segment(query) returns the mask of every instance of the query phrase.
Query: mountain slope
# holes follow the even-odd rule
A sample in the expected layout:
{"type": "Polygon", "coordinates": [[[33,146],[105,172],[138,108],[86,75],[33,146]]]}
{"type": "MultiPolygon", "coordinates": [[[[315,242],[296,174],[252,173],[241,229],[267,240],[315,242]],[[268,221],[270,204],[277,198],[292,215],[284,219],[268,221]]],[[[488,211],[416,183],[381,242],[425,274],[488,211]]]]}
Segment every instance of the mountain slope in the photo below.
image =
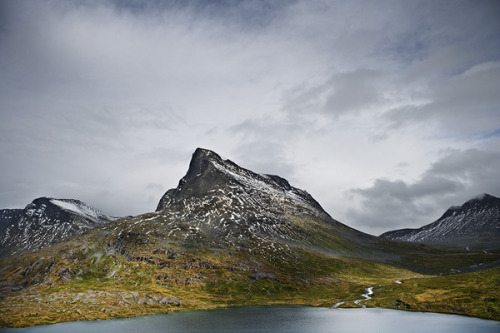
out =
{"type": "MultiPolygon", "coordinates": [[[[392,284],[396,281],[416,276],[409,268],[421,272],[448,273],[453,269],[468,268],[479,263],[486,263],[481,269],[500,260],[499,253],[486,254],[481,251],[472,251],[463,256],[463,251],[441,250],[418,244],[390,241],[359,232],[331,218],[307,192],[293,187],[282,177],[258,174],[243,168],[209,150],[196,149],[188,170],[176,188],[167,191],[161,199],[155,212],[110,222],[49,247],[0,260],[0,326],[24,326],[61,321],[131,316],[183,309],[201,309],[234,305],[301,304],[329,306],[338,302],[358,299],[366,287],[392,284]]],[[[489,283],[485,295],[498,287],[490,288],[489,283]]],[[[495,306],[487,315],[496,313],[495,306]]],[[[398,298],[387,301],[394,304],[398,298]]]]}
{"type": "Polygon", "coordinates": [[[0,260],[0,295],[5,305],[0,304],[0,326],[19,326],[79,319],[101,319],[113,316],[127,316],[184,309],[251,304],[292,304],[329,305],[345,299],[352,299],[370,283],[388,282],[415,274],[410,272],[358,257],[376,257],[384,251],[370,245],[390,242],[357,231],[333,220],[307,192],[293,187],[284,179],[277,176],[256,174],[233,163],[208,150],[196,149],[187,172],[176,188],[168,191],[161,199],[157,211],[104,224],[82,234],[41,250],[0,260]]]}
{"type": "Polygon", "coordinates": [[[78,200],[66,199],[56,199],[43,197],[36,199],[24,209],[1,210],[0,213],[1,222],[0,227],[0,257],[23,253],[40,249],[55,244],[68,238],[105,223],[112,221],[116,219],[78,200]]]}
{"type": "MultiPolygon", "coordinates": [[[[364,241],[376,241],[375,237],[364,234],[331,218],[307,192],[291,186],[288,181],[278,176],[257,174],[241,167],[228,160],[224,160],[214,152],[198,148],[193,155],[187,174],[180,181],[177,187],[166,192],[158,204],[157,213],[169,220],[173,228],[180,223],[186,223],[195,231],[192,241],[198,244],[202,241],[211,246],[246,246],[272,242],[287,245],[321,248],[331,251],[335,250],[344,254],[351,252],[364,241]]],[[[192,236],[187,236],[184,241],[189,241],[192,236]]],[[[175,231],[170,235],[175,237],[175,231]]]]}
{"type": "Polygon", "coordinates": [[[462,206],[449,208],[439,219],[434,222],[417,229],[403,229],[390,231],[382,234],[380,237],[393,240],[416,242],[441,243],[473,244],[496,241],[498,246],[500,239],[500,198],[495,197],[487,194],[483,194],[466,202],[462,206]]]}
{"type": "Polygon", "coordinates": [[[6,228],[10,226],[12,222],[18,219],[22,211],[22,209],[4,209],[0,210],[0,233],[2,233],[6,228]]]}

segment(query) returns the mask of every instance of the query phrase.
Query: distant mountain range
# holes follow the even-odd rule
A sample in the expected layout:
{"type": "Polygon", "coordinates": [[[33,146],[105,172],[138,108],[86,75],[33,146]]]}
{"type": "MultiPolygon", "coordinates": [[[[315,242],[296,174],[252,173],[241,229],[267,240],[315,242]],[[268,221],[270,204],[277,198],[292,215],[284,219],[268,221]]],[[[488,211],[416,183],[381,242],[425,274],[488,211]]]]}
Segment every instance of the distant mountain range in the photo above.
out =
{"type": "Polygon", "coordinates": [[[466,246],[473,245],[483,245],[500,247],[500,198],[487,194],[483,194],[466,202],[461,206],[455,206],[448,209],[439,219],[434,222],[417,229],[402,229],[385,232],[380,237],[392,240],[429,243],[437,244],[466,246]]]}
{"type": "MultiPolygon", "coordinates": [[[[331,218],[316,201],[305,191],[291,186],[287,180],[275,175],[257,174],[241,167],[229,160],[224,160],[213,151],[198,148],[193,155],[187,174],[180,180],[178,186],[167,191],[160,200],[156,211],[166,213],[177,223],[190,221],[191,227],[197,228],[197,238],[192,242],[200,242],[202,237],[204,241],[234,245],[251,240],[279,240],[286,243],[301,242],[311,244],[331,241],[332,234],[343,239],[336,247],[338,251],[346,253],[365,244],[377,243],[376,237],[359,232],[331,218]],[[320,221],[335,229],[324,234],[312,234],[304,229],[304,225],[296,225],[287,219],[291,216],[301,216],[320,221]],[[356,246],[341,247],[347,239],[354,242],[356,246]]],[[[81,201],[73,199],[59,199],[40,197],[22,209],[0,209],[0,257],[20,254],[50,246],[91,229],[117,219],[81,201]]],[[[500,238],[500,199],[488,194],[483,194],[457,207],[451,207],[436,221],[417,229],[399,229],[383,233],[378,237],[391,240],[449,245],[469,245],[482,244],[497,245],[500,238]]],[[[169,236],[176,236],[173,231],[169,236]]],[[[187,240],[191,237],[183,235],[187,240]]]]}
{"type": "MultiPolygon", "coordinates": [[[[224,160],[213,151],[198,148],[193,155],[187,174],[180,181],[177,187],[167,191],[158,203],[157,212],[166,211],[177,222],[188,221],[197,228],[197,233],[213,242],[222,242],[233,245],[251,239],[271,239],[292,242],[289,235],[294,235],[294,243],[299,235],[303,242],[325,241],[326,235],[312,235],[304,230],[304,226],[298,226],[287,220],[287,216],[299,215],[319,220],[335,229],[335,235],[359,243],[375,243],[376,238],[353,229],[331,218],[307,192],[291,186],[287,180],[275,175],[257,174],[241,167],[229,160],[224,160]]],[[[101,225],[117,219],[78,200],[72,199],[58,199],[41,197],[35,200],[23,209],[0,209],[0,257],[29,252],[52,245],[101,225]]],[[[451,245],[456,244],[483,244],[497,245],[500,238],[500,199],[488,194],[483,194],[457,207],[451,207],[437,221],[417,229],[399,229],[383,233],[378,237],[391,240],[451,245]]],[[[344,251],[341,246],[337,246],[338,251],[344,251]]]]}
{"type": "MultiPolygon", "coordinates": [[[[287,180],[276,175],[258,174],[221,157],[213,151],[197,148],[193,155],[186,175],[160,198],[156,211],[136,216],[116,219],[77,200],[45,198],[36,199],[24,209],[0,211],[0,313],[0,326],[25,326],[71,320],[125,317],[183,309],[196,309],[235,305],[289,304],[361,306],[354,301],[370,286],[375,293],[372,305],[427,311],[451,312],[500,319],[497,273],[500,269],[500,250],[467,249],[427,245],[420,242],[401,242],[362,233],[332,218],[310,194],[289,184],[287,180]],[[441,276],[473,271],[473,280],[465,274],[454,283],[444,283],[441,276]],[[465,284],[473,294],[449,288],[465,284]],[[450,297],[439,303],[434,302],[441,294],[450,297]],[[425,285],[429,285],[433,292],[427,295],[425,285]],[[428,274],[425,279],[415,277],[421,273],[428,274]]],[[[458,237],[495,236],[498,224],[498,198],[484,195],[444,214],[445,225],[432,234],[442,240],[458,237]]]]}
{"type": "Polygon", "coordinates": [[[0,210],[0,257],[24,253],[40,249],[55,244],[71,237],[103,224],[117,219],[88,205],[81,201],[72,199],[58,199],[42,197],[34,200],[23,209],[4,209],[0,210]]]}

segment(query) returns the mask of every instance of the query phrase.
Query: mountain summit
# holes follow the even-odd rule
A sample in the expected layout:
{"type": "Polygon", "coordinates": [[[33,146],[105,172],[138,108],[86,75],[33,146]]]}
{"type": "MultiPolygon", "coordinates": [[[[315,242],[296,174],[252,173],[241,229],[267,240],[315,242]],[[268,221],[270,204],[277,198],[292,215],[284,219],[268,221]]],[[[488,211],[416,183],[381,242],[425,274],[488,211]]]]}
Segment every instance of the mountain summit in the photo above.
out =
{"type": "Polygon", "coordinates": [[[210,150],[198,148],[194,153],[189,166],[188,172],[179,182],[177,188],[167,191],[160,201],[158,205],[157,211],[161,210],[169,205],[187,198],[201,198],[217,190],[225,191],[222,189],[228,187],[236,191],[239,195],[244,193],[251,194],[259,194],[256,199],[261,198],[263,194],[267,199],[282,197],[286,197],[290,200],[295,201],[314,210],[321,211],[326,214],[318,203],[307,192],[291,186],[286,179],[273,175],[262,175],[243,168],[229,160],[224,160],[216,153],[210,150]]]}
{"type": "Polygon", "coordinates": [[[500,198],[485,193],[467,201],[461,206],[450,207],[439,219],[434,222],[417,229],[403,229],[390,231],[382,234],[380,237],[393,240],[417,242],[442,243],[456,243],[457,245],[474,244],[494,241],[498,242],[500,238],[500,198]]]}
{"type": "MultiPolygon", "coordinates": [[[[197,230],[199,236],[211,242],[219,243],[224,242],[233,245],[257,241],[275,241],[288,244],[293,243],[310,244],[331,243],[336,237],[345,237],[353,241],[371,237],[344,225],[330,217],[313,197],[305,191],[291,186],[287,180],[276,175],[258,174],[243,168],[229,160],[224,160],[213,151],[199,148],[194,153],[187,172],[176,188],[168,190],[161,199],[158,205],[157,212],[161,214],[175,217],[175,221],[184,221],[197,230]]],[[[335,248],[342,248],[340,241],[335,248]]]]}
{"type": "Polygon", "coordinates": [[[265,193],[267,198],[273,197],[274,198],[284,196],[314,210],[322,211],[326,214],[318,203],[305,191],[292,187],[287,180],[275,175],[262,175],[243,168],[229,160],[224,160],[216,153],[207,149],[197,148],[192,157],[187,174],[180,181],[177,188],[167,191],[158,204],[157,211],[159,211],[173,203],[189,198],[200,198],[214,192],[215,189],[221,189],[228,186],[232,189],[242,190],[246,193],[256,194],[258,191],[261,195],[265,193]]]}
{"type": "Polygon", "coordinates": [[[23,253],[43,248],[54,244],[102,224],[116,219],[88,205],[81,201],[72,199],[58,199],[42,197],[34,200],[23,209],[6,209],[0,210],[0,257],[23,253]]]}
{"type": "MultiPolygon", "coordinates": [[[[0,326],[15,326],[53,323],[57,321],[125,317],[184,309],[204,309],[225,306],[246,305],[287,304],[360,306],[360,294],[370,286],[376,286],[373,305],[422,311],[443,311],[464,314],[487,313],[488,318],[498,318],[498,298],[497,267],[483,274],[479,272],[464,288],[471,297],[464,297],[464,292],[445,289],[434,295],[446,294],[446,302],[429,303],[429,298],[414,297],[425,293],[425,284],[443,286],[443,280],[420,279],[411,281],[417,272],[428,274],[485,270],[500,263],[498,251],[471,250],[442,248],[405,242],[396,242],[362,233],[335,220],[305,191],[291,186],[288,181],[278,176],[259,174],[243,168],[209,150],[197,149],[194,153],[187,172],[176,188],[167,191],[160,200],[157,211],[100,224],[92,218],[101,215],[79,201],[38,198],[24,210],[0,212],[6,222],[0,225],[11,244],[20,244],[11,253],[19,253],[50,244],[52,236],[69,236],[68,228],[88,223],[90,230],[40,250],[0,259],[0,326]],[[482,290],[473,290],[479,284],[482,290]]],[[[450,280],[448,286],[461,285],[467,277],[450,280]]]]}

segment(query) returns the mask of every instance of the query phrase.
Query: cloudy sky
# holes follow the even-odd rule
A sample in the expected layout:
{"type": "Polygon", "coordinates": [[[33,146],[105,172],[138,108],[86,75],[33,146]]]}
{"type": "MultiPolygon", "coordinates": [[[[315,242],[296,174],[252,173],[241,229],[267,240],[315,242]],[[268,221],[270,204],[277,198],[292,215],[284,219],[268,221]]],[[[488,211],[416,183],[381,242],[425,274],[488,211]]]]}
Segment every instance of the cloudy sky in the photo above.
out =
{"type": "Polygon", "coordinates": [[[312,194],[333,217],[355,228],[373,234],[404,227],[418,227],[436,220],[446,209],[484,192],[500,197],[500,2],[492,0],[450,1],[396,1],[258,0],[138,1],[1,0],[0,9],[0,208],[21,208],[39,196],[80,199],[110,214],[122,216],[154,211],[161,195],[184,175],[195,147],[208,148],[252,171],[279,175],[312,194]]]}

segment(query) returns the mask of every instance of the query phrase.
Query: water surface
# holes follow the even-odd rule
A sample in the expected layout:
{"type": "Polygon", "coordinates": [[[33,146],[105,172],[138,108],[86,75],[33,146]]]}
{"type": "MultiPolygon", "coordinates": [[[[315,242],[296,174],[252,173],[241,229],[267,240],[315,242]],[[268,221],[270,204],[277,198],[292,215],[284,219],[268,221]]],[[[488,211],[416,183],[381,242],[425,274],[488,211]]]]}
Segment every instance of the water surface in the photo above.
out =
{"type": "Polygon", "coordinates": [[[73,322],[19,329],[5,329],[0,332],[20,333],[69,332],[73,333],[94,332],[121,333],[152,332],[163,332],[167,333],[176,332],[262,332],[283,333],[298,332],[302,333],[313,332],[317,333],[326,332],[395,332],[399,331],[407,333],[416,332],[451,332],[456,333],[469,332],[500,332],[500,322],[461,316],[430,313],[409,312],[377,308],[355,309],[334,309],[297,306],[253,306],[251,307],[238,307],[205,311],[189,311],[124,319],[73,322]]]}

